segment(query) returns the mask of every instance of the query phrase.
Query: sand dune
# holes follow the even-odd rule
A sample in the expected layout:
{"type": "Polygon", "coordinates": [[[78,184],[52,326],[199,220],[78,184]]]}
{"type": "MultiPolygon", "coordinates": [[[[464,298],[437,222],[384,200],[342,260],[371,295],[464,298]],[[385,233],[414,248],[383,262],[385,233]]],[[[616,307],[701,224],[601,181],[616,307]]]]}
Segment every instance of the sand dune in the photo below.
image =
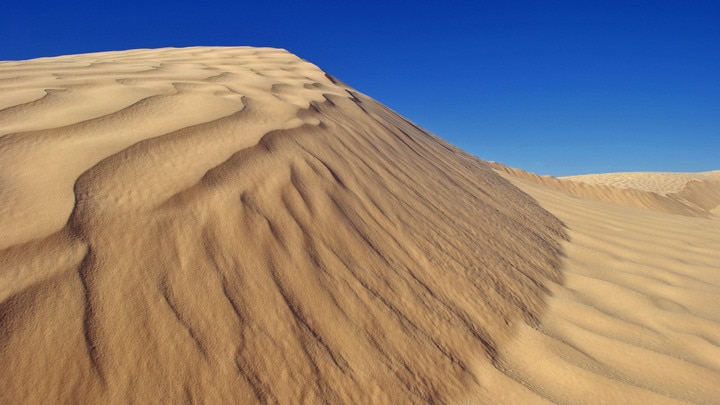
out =
{"type": "MultiPolygon", "coordinates": [[[[607,188],[600,186],[595,192],[603,198],[578,198],[576,184],[565,180],[543,179],[514,170],[503,170],[509,178],[567,224],[570,240],[564,247],[567,257],[563,262],[564,284],[551,286],[552,296],[549,300],[549,308],[539,328],[521,327],[518,339],[503,347],[498,357],[499,369],[539,396],[557,403],[716,403],[720,395],[720,257],[720,222],[717,216],[688,217],[626,206],[624,198],[611,203],[607,188]],[[542,183],[554,181],[551,189],[542,183]]],[[[720,188],[712,176],[656,174],[632,175],[626,176],[664,190],[680,176],[690,179],[706,178],[705,189],[720,188]]]]}
{"type": "Polygon", "coordinates": [[[259,48],[190,48],[112,52],[0,63],[0,370],[2,403],[544,403],[663,403],[684,402],[711,403],[720,397],[720,224],[717,214],[720,192],[715,172],[698,175],[628,175],[580,182],[543,177],[481,161],[442,141],[312,65],[282,50],[259,48]]]}
{"type": "Polygon", "coordinates": [[[559,191],[581,197],[662,212],[687,216],[710,217],[720,203],[720,177],[714,172],[693,174],[683,173],[676,174],[662,173],[617,173],[605,175],[589,175],[590,182],[581,181],[587,176],[575,176],[571,178],[560,179],[549,176],[540,176],[494,162],[487,162],[490,166],[500,172],[559,191]],[[640,184],[636,189],[628,186],[635,183],[640,184]],[[643,176],[648,177],[643,181],[643,176]]]}
{"type": "Polygon", "coordinates": [[[701,173],[678,173],[656,172],[637,172],[594,174],[562,177],[561,179],[585,183],[607,185],[620,188],[633,189],[664,194],[673,194],[681,192],[690,182],[720,181],[720,170],[701,173]]]}
{"type": "Polygon", "coordinates": [[[6,96],[0,116],[2,175],[2,271],[0,275],[0,364],[3,402],[178,402],[382,403],[447,402],[464,397],[470,388],[482,384],[472,370],[477,362],[490,362],[517,323],[537,323],[543,308],[544,285],[550,280],[560,282],[559,253],[564,231],[559,221],[484,164],[418,128],[372,100],[344,86],[313,65],[281,50],[242,48],[190,48],[83,55],[2,64],[0,80],[18,99],[6,96]]]}

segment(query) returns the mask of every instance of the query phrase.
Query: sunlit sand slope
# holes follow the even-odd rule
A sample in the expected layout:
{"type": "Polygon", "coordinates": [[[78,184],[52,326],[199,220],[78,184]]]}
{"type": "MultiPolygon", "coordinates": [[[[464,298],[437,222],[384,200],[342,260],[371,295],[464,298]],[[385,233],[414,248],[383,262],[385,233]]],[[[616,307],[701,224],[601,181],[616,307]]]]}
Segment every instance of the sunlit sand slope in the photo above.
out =
{"type": "MultiPolygon", "coordinates": [[[[720,397],[720,251],[720,218],[708,212],[699,212],[694,216],[672,214],[654,209],[628,207],[626,190],[616,192],[607,187],[586,184],[578,194],[578,184],[570,181],[539,177],[515,170],[503,170],[513,182],[534,197],[568,226],[570,239],[564,246],[567,257],[563,262],[564,284],[552,285],[553,297],[539,327],[522,326],[517,338],[500,350],[496,363],[499,370],[486,369],[486,380],[493,381],[491,396],[503,403],[515,403],[518,397],[534,402],[549,401],[568,404],[645,403],[716,403],[720,397]]],[[[720,192],[720,185],[711,178],[700,178],[688,185],[706,191],[696,196],[685,187],[675,191],[684,195],[685,203],[699,207],[708,203],[707,194],[720,192]]],[[[651,174],[648,180],[637,174],[636,180],[664,191],[677,180],[676,176],[651,174]]]]}
{"type": "Polygon", "coordinates": [[[622,205],[687,216],[709,217],[720,204],[720,171],[701,173],[615,173],[604,175],[589,175],[560,178],[549,176],[540,176],[494,162],[486,162],[499,172],[508,174],[542,186],[580,197],[609,202],[622,205]],[[587,182],[582,180],[588,178],[587,182]]]}
{"type": "Polygon", "coordinates": [[[720,181],[720,170],[708,172],[696,173],[641,172],[629,172],[598,174],[593,174],[561,177],[562,180],[570,180],[576,182],[613,186],[619,188],[634,189],[665,194],[674,194],[682,191],[690,182],[716,181],[720,181]]]}
{"type": "Polygon", "coordinates": [[[281,50],[244,48],[194,48],[119,52],[0,63],[0,353],[1,403],[253,403],[441,403],[467,398],[468,392],[483,392],[482,368],[496,359],[517,325],[539,325],[547,286],[563,283],[558,269],[564,229],[561,222],[479,160],[461,152],[330,77],[315,66],[281,50]]]}

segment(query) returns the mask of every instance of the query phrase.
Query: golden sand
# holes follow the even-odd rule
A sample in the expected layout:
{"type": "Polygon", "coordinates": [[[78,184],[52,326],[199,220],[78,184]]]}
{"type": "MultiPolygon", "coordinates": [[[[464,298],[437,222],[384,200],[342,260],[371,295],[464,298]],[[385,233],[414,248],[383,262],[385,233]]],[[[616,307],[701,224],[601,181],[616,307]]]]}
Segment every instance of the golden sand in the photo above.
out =
{"type": "Polygon", "coordinates": [[[0,374],[2,403],[600,403],[711,403],[720,397],[720,233],[720,187],[713,174],[649,175],[567,180],[540,177],[473,158],[297,57],[277,48],[197,48],[99,53],[0,63],[0,374]]]}

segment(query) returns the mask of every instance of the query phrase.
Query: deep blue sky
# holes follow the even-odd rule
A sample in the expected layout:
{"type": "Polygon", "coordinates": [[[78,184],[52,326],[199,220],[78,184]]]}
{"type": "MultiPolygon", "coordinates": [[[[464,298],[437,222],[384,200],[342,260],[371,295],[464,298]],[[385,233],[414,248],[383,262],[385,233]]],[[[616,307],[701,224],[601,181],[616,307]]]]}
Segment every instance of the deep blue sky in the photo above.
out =
{"type": "Polygon", "coordinates": [[[716,1],[409,1],[250,1],[160,2],[128,0],[123,2],[0,0],[0,61],[108,50],[203,45],[243,45],[280,47],[290,50],[440,136],[478,156],[542,174],[562,175],[618,171],[703,171],[720,169],[720,2],[716,1]]]}

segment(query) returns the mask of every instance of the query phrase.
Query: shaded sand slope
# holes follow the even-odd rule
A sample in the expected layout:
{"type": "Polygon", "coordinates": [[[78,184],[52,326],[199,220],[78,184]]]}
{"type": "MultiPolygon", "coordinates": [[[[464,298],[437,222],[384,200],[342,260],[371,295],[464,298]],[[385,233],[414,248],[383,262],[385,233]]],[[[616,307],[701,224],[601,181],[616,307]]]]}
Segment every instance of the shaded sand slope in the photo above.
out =
{"type": "Polygon", "coordinates": [[[268,403],[433,403],[464,399],[469,392],[483,392],[482,364],[491,364],[517,324],[538,324],[548,283],[561,283],[559,260],[563,224],[484,164],[423,131],[372,100],[339,83],[314,66],[280,50],[243,48],[191,48],[120,52],[0,63],[0,208],[0,376],[0,402],[268,403]]]}
{"type": "MultiPolygon", "coordinates": [[[[490,396],[502,403],[517,403],[515,395],[523,394],[533,402],[545,399],[558,403],[716,403],[720,397],[720,253],[720,218],[706,212],[693,216],[672,214],[654,209],[630,208],[626,203],[627,190],[617,190],[612,187],[586,185],[577,192],[578,184],[569,181],[538,177],[513,169],[504,171],[513,182],[534,197],[568,226],[570,239],[563,247],[567,257],[563,262],[564,285],[553,284],[549,307],[538,328],[521,326],[517,339],[502,347],[496,361],[497,367],[484,370],[485,380],[494,382],[490,396]]],[[[678,179],[674,176],[653,174],[649,180],[637,175],[639,181],[653,185],[652,190],[666,190],[678,179]]],[[[720,191],[720,185],[711,178],[689,184],[690,188],[720,191]]],[[[682,190],[688,204],[700,205],[686,185],[682,190]]],[[[707,203],[706,195],[698,198],[707,203]]]]}

